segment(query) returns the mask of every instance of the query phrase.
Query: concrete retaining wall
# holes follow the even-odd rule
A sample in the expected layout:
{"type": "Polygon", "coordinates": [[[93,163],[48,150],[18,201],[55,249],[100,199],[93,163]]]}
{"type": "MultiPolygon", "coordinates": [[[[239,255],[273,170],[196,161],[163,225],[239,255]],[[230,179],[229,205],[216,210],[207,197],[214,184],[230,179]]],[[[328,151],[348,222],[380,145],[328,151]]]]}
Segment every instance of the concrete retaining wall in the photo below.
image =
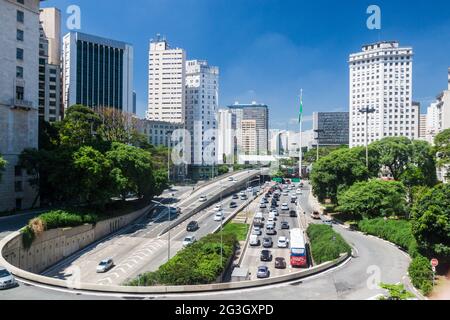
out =
{"type": "Polygon", "coordinates": [[[0,248],[2,257],[10,264],[27,271],[34,273],[40,273],[49,267],[70,256],[76,252],[120,229],[126,226],[146,213],[151,206],[149,206],[130,214],[98,222],[94,225],[88,224],[72,228],[56,229],[47,231],[36,237],[29,249],[23,248],[22,238],[22,234],[18,233],[0,248]]]}

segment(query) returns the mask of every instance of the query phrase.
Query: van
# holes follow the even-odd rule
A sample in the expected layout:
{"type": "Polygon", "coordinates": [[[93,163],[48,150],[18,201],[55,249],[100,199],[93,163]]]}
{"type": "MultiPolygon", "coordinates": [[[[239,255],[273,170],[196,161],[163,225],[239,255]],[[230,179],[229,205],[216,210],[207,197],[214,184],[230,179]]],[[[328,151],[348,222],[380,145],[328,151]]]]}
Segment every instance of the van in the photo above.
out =
{"type": "Polygon", "coordinates": [[[262,212],[257,212],[255,216],[255,220],[256,219],[263,221],[265,220],[262,212]]]}
{"type": "Polygon", "coordinates": [[[254,235],[252,235],[250,236],[250,240],[249,242],[250,246],[259,246],[260,244],[260,239],[259,241],[258,236],[254,235]]]}

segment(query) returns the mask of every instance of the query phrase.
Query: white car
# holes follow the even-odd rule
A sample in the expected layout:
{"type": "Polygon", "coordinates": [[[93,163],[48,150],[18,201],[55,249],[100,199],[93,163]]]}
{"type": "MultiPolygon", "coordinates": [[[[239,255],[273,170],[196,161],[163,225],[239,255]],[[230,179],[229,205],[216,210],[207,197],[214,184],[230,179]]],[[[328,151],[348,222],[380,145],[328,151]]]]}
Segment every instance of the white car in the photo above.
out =
{"type": "Polygon", "coordinates": [[[228,181],[233,182],[234,180],[234,178],[233,177],[229,177],[228,180],[228,181]]]}
{"type": "Polygon", "coordinates": [[[225,219],[225,217],[222,211],[220,211],[216,213],[214,217],[214,221],[221,221],[225,219]]]}
{"type": "Polygon", "coordinates": [[[239,194],[240,197],[245,196],[246,196],[246,193],[243,191],[242,190],[239,194]]]}
{"type": "Polygon", "coordinates": [[[262,231],[260,227],[255,226],[253,229],[252,234],[253,235],[258,236],[262,235],[262,231]]]}
{"type": "Polygon", "coordinates": [[[0,267],[0,289],[5,289],[9,288],[14,287],[17,285],[17,282],[15,278],[9,271],[4,268],[0,267]]]}
{"type": "Polygon", "coordinates": [[[275,218],[273,217],[269,217],[267,220],[267,224],[271,224],[274,225],[275,223],[275,218]]]}
{"type": "Polygon", "coordinates": [[[267,208],[267,204],[265,203],[261,203],[259,207],[261,208],[259,209],[263,209],[267,208]]]}
{"type": "Polygon", "coordinates": [[[219,204],[217,205],[216,205],[214,210],[217,212],[222,211],[222,206],[223,205],[219,204]]]}
{"type": "Polygon", "coordinates": [[[297,195],[301,195],[302,194],[302,190],[301,189],[297,189],[296,192],[297,195]]]}
{"type": "Polygon", "coordinates": [[[289,211],[289,207],[287,203],[283,203],[281,209],[281,210],[285,211],[289,211]]]}
{"type": "Polygon", "coordinates": [[[207,201],[207,197],[205,196],[201,196],[199,199],[200,202],[206,202],[207,201]]]}
{"type": "Polygon", "coordinates": [[[254,188],[251,187],[247,188],[247,192],[251,193],[252,191],[253,193],[253,189],[254,188]]]}
{"type": "Polygon", "coordinates": [[[104,273],[108,271],[112,268],[113,268],[114,264],[113,259],[111,258],[103,260],[102,260],[97,267],[96,270],[97,273],[104,273]]]}
{"type": "Polygon", "coordinates": [[[286,237],[282,236],[283,237],[279,237],[277,244],[278,248],[288,248],[289,246],[289,241],[286,237]]]}
{"type": "Polygon", "coordinates": [[[193,235],[189,236],[187,236],[184,240],[182,244],[183,246],[184,247],[185,247],[194,243],[197,241],[195,236],[193,235]]]}

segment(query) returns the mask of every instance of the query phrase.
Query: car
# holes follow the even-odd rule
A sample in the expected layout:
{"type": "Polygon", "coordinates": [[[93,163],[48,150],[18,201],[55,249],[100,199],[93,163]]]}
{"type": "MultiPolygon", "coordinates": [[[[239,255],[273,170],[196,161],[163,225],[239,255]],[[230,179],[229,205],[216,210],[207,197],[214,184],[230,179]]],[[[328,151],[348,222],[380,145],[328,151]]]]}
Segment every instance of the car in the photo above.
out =
{"type": "Polygon", "coordinates": [[[288,211],[289,209],[289,205],[287,203],[283,203],[281,209],[283,211],[288,211]]]}
{"type": "Polygon", "coordinates": [[[293,218],[297,217],[297,212],[295,210],[291,210],[289,214],[290,217],[293,218]]]}
{"type": "Polygon", "coordinates": [[[288,248],[289,246],[289,241],[286,237],[282,236],[281,238],[280,236],[277,242],[277,247],[280,248],[288,248]]]}
{"type": "Polygon", "coordinates": [[[270,214],[273,214],[275,216],[279,216],[278,210],[275,208],[276,209],[271,209],[270,214]]]}
{"type": "Polygon", "coordinates": [[[225,219],[225,217],[223,213],[223,211],[218,211],[220,212],[216,212],[214,217],[214,221],[221,221],[225,219]]]}
{"type": "Polygon", "coordinates": [[[239,196],[242,196],[240,197],[245,196],[246,196],[245,192],[243,191],[242,190],[239,194],[239,196]]]}
{"type": "Polygon", "coordinates": [[[258,236],[262,235],[262,232],[261,227],[257,226],[254,226],[252,233],[252,235],[254,235],[258,236]]]}
{"type": "Polygon", "coordinates": [[[273,246],[273,242],[272,238],[268,237],[267,237],[263,239],[263,247],[266,248],[272,248],[273,246]]]}
{"type": "Polygon", "coordinates": [[[275,258],[275,268],[278,269],[285,269],[287,268],[287,264],[285,258],[280,257],[276,257],[278,258],[275,258]]]}
{"type": "Polygon", "coordinates": [[[311,216],[314,220],[321,220],[321,216],[319,212],[318,211],[314,211],[311,216]]]}
{"type": "Polygon", "coordinates": [[[233,177],[229,177],[228,180],[228,181],[233,182],[234,180],[234,178],[233,177]]]}
{"type": "Polygon", "coordinates": [[[267,204],[265,203],[261,203],[259,207],[260,209],[264,209],[267,208],[267,204]]]}
{"type": "Polygon", "coordinates": [[[269,216],[267,220],[268,225],[274,225],[275,227],[275,217],[271,216],[269,216]]]}
{"type": "Polygon", "coordinates": [[[268,199],[264,197],[262,198],[260,203],[263,203],[267,204],[270,202],[267,200],[268,199]]]}
{"type": "Polygon", "coordinates": [[[186,232],[193,232],[198,230],[199,229],[199,225],[197,221],[191,221],[187,226],[186,230],[188,231],[186,232]]]}
{"type": "Polygon", "coordinates": [[[265,278],[269,278],[270,276],[270,272],[268,267],[266,266],[259,266],[257,270],[257,278],[261,279],[265,278]]]}
{"type": "Polygon", "coordinates": [[[240,198],[242,200],[248,200],[248,199],[247,195],[241,195],[240,198]]]}
{"type": "Polygon", "coordinates": [[[267,250],[263,250],[261,251],[260,260],[263,262],[268,262],[272,261],[273,257],[271,251],[267,250]]]}
{"type": "Polygon", "coordinates": [[[289,197],[289,193],[287,192],[283,192],[282,195],[283,196],[287,197],[288,195],[289,197]]]}
{"type": "Polygon", "coordinates": [[[322,220],[324,224],[329,226],[333,226],[333,221],[331,220],[322,220]]]}
{"type": "Polygon", "coordinates": [[[248,187],[247,190],[247,192],[251,193],[252,191],[253,193],[253,188],[252,187],[248,187]]]}
{"type": "Polygon", "coordinates": [[[261,219],[259,220],[263,221],[265,220],[264,216],[262,212],[257,212],[255,215],[255,219],[261,219]]]}
{"type": "Polygon", "coordinates": [[[187,246],[192,244],[196,242],[196,237],[194,235],[190,235],[190,236],[185,237],[182,244],[184,246],[182,247],[187,247],[187,246]]]}
{"type": "Polygon", "coordinates": [[[17,282],[14,276],[6,269],[2,267],[0,267],[0,289],[6,289],[11,288],[17,286],[17,282]]]}
{"type": "Polygon", "coordinates": [[[276,235],[277,233],[275,226],[276,225],[271,224],[267,224],[269,225],[266,225],[266,235],[271,236],[276,235]]]}
{"type": "Polygon", "coordinates": [[[97,273],[104,273],[108,271],[113,268],[114,264],[113,259],[111,258],[103,260],[102,260],[97,267],[96,270],[97,273]]]}
{"type": "Polygon", "coordinates": [[[283,221],[281,224],[281,229],[284,230],[289,230],[290,228],[290,226],[288,222],[287,221],[283,221]]]}
{"type": "Polygon", "coordinates": [[[221,211],[222,211],[222,205],[221,204],[217,204],[214,209],[216,212],[221,211]]]}
{"type": "Polygon", "coordinates": [[[249,245],[253,247],[260,246],[260,244],[261,244],[259,239],[257,235],[252,235],[250,236],[249,245]]]}
{"type": "Polygon", "coordinates": [[[301,195],[302,194],[302,190],[301,189],[297,189],[296,192],[297,195],[301,195]]]}
{"type": "Polygon", "coordinates": [[[199,199],[200,202],[206,202],[207,201],[207,197],[205,196],[201,196],[199,199]]]}
{"type": "Polygon", "coordinates": [[[229,206],[231,208],[237,208],[238,206],[236,202],[231,202],[229,206]]]}
{"type": "Polygon", "coordinates": [[[235,200],[239,199],[239,195],[238,194],[234,194],[232,197],[233,200],[235,200]]]}

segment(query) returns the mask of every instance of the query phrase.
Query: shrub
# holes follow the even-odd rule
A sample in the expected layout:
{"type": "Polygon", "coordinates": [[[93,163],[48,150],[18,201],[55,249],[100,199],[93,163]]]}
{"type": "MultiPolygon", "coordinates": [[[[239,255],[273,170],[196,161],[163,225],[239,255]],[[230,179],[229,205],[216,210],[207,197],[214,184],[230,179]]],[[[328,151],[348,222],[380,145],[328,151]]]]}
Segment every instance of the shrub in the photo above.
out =
{"type": "Polygon", "coordinates": [[[27,226],[22,229],[21,230],[23,247],[28,250],[31,246],[35,238],[35,234],[30,226],[27,226]]]}
{"type": "Polygon", "coordinates": [[[428,295],[432,291],[433,287],[432,283],[433,279],[433,274],[430,262],[427,258],[420,255],[417,255],[410,264],[408,272],[412,282],[414,286],[420,290],[424,295],[428,295]]]}
{"type": "Polygon", "coordinates": [[[321,264],[328,261],[332,261],[340,257],[341,254],[346,253],[351,254],[351,248],[342,237],[342,236],[336,233],[330,226],[322,225],[309,225],[307,232],[311,245],[311,253],[313,257],[316,264],[321,264]]]}

